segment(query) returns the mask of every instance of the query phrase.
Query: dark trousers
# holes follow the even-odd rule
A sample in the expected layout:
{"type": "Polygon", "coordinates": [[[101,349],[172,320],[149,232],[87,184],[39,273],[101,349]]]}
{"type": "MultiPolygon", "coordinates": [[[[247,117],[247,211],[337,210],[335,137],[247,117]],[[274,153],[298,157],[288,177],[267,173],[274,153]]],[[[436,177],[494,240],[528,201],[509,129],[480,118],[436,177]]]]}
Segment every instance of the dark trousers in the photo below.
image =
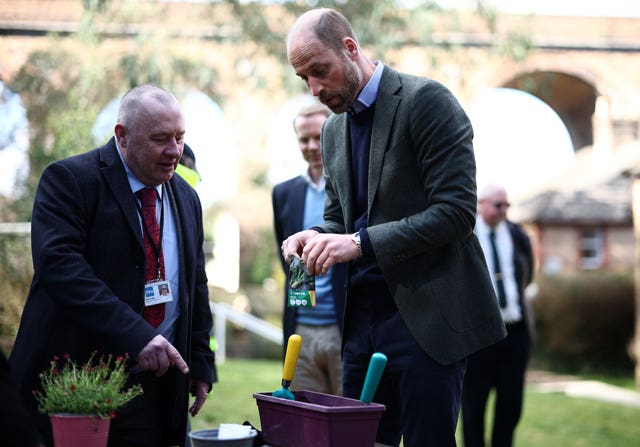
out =
{"type": "MultiPolygon", "coordinates": [[[[131,375],[130,381],[134,383],[140,383],[143,387],[144,394],[134,399],[118,413],[118,417],[111,421],[108,443],[108,447],[157,447],[178,444],[170,441],[170,436],[167,432],[168,423],[167,406],[168,375],[158,378],[151,373],[141,373],[131,375]]],[[[178,443],[182,444],[184,440],[178,443]]]]}
{"type": "Polygon", "coordinates": [[[388,361],[373,401],[386,405],[379,425],[377,442],[398,447],[401,437],[405,447],[444,447],[456,445],[455,437],[466,359],[451,365],[443,366],[431,359],[417,343],[406,327],[390,297],[371,294],[354,294],[350,292],[345,327],[343,357],[343,389],[345,397],[359,399],[370,358],[374,352],[382,352],[387,356],[388,361]]]}
{"type": "Polygon", "coordinates": [[[485,417],[486,404],[491,389],[495,388],[496,394],[491,443],[491,447],[512,447],[514,432],[520,418],[522,410],[525,376],[530,350],[530,338],[525,322],[513,325],[507,325],[508,336],[501,341],[469,356],[469,362],[464,381],[462,404],[462,421],[465,447],[484,447],[485,417]]]}

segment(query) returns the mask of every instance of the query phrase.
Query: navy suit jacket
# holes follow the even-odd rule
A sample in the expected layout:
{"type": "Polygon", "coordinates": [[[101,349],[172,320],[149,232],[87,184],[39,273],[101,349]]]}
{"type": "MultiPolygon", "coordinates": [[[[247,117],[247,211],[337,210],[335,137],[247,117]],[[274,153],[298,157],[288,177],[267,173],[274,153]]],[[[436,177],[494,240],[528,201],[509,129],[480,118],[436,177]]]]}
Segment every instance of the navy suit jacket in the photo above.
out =
{"type": "MultiPolygon", "coordinates": [[[[481,247],[473,232],[476,210],[475,162],[472,143],[473,131],[470,121],[456,99],[445,87],[433,80],[402,74],[385,65],[378,92],[373,120],[368,177],[367,231],[373,255],[380,268],[403,321],[425,352],[441,364],[449,364],[501,339],[506,335],[481,247]]],[[[355,207],[351,174],[351,150],[347,113],[330,116],[323,126],[322,143],[327,200],[322,232],[342,234],[354,232],[355,207]]],[[[349,322],[348,294],[345,325],[349,322]]]]}
{"type": "MultiPolygon", "coordinates": [[[[17,336],[10,358],[13,379],[24,398],[37,413],[31,391],[38,386],[38,373],[44,370],[53,356],[67,354],[78,363],[86,361],[93,350],[106,354],[122,355],[126,353],[133,359],[148,342],[160,333],[143,319],[145,255],[141,229],[134,196],[129,185],[125,170],[113,138],[105,146],[49,165],[42,175],[35,198],[31,229],[34,275],[17,336]]],[[[195,191],[176,174],[165,186],[172,207],[178,233],[180,277],[180,311],[174,344],[189,366],[191,378],[211,383],[216,380],[214,356],[208,345],[212,322],[204,264],[202,214],[201,206],[195,191]]],[[[168,410],[174,419],[171,423],[178,437],[186,423],[188,403],[188,377],[170,368],[170,380],[174,381],[174,400],[168,410]]]]}
{"type": "Polygon", "coordinates": [[[527,328],[531,334],[534,329],[532,326],[533,322],[529,307],[526,302],[525,295],[525,289],[533,280],[533,270],[534,262],[532,249],[529,237],[521,226],[513,222],[507,220],[506,222],[513,244],[513,259],[514,273],[519,295],[519,304],[523,314],[523,319],[527,324],[527,328]]]}
{"type": "MultiPolygon", "coordinates": [[[[308,185],[303,176],[298,176],[275,186],[272,192],[272,201],[274,221],[274,229],[279,253],[283,241],[291,235],[303,229],[303,220],[306,192],[308,185]]],[[[346,264],[338,264],[332,270],[332,288],[338,326],[342,329],[345,299],[346,271],[346,264]]],[[[285,350],[288,338],[295,331],[295,308],[287,306],[288,286],[288,280],[285,280],[285,286],[283,320],[283,338],[285,350]]],[[[280,254],[281,265],[288,279],[289,266],[280,254]]]]}

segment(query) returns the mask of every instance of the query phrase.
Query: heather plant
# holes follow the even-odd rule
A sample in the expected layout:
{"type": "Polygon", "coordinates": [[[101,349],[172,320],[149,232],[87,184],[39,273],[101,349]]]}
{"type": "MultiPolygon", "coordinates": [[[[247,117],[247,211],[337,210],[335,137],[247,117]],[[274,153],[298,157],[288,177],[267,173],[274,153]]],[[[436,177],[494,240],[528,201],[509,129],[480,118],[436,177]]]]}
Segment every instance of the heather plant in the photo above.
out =
{"type": "Polygon", "coordinates": [[[137,384],[126,389],[126,384],[128,375],[126,370],[127,356],[114,357],[112,354],[98,357],[95,351],[86,363],[79,365],[66,354],[61,360],[57,355],[53,358],[48,369],[40,375],[42,390],[33,392],[39,404],[39,411],[45,414],[63,413],[89,415],[95,415],[107,419],[116,416],[116,411],[143,393],[141,386],[137,384]]]}

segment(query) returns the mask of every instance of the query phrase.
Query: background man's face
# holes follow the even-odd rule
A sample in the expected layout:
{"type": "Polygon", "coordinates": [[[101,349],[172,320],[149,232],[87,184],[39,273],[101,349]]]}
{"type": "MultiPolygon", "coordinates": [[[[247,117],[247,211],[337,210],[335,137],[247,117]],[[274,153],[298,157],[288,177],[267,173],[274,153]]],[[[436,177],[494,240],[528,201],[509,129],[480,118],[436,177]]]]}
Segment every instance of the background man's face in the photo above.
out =
{"type": "Polygon", "coordinates": [[[482,218],[489,226],[494,227],[502,221],[506,219],[507,211],[510,205],[507,199],[506,191],[499,190],[479,200],[478,207],[478,211],[482,218]]]}
{"type": "Polygon", "coordinates": [[[295,127],[299,148],[305,161],[308,163],[310,168],[322,168],[322,159],[320,142],[322,125],[327,119],[325,115],[321,113],[317,113],[309,116],[300,116],[296,118],[295,127]]]}

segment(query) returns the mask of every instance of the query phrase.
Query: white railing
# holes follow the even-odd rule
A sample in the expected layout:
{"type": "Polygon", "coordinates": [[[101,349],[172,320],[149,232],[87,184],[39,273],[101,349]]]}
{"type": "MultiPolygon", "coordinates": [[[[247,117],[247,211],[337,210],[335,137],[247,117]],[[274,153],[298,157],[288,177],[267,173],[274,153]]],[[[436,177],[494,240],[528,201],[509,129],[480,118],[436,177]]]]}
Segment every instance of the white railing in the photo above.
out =
{"type": "Polygon", "coordinates": [[[30,234],[31,224],[30,222],[9,222],[11,223],[4,222],[0,222],[0,234],[15,235],[19,235],[21,236],[30,234]]]}
{"type": "Polygon", "coordinates": [[[226,322],[229,321],[255,333],[279,345],[283,345],[283,336],[282,329],[272,324],[254,316],[246,312],[238,311],[228,304],[210,302],[210,306],[214,316],[214,330],[217,343],[216,356],[216,363],[220,364],[224,363],[226,356],[226,322]]]}

